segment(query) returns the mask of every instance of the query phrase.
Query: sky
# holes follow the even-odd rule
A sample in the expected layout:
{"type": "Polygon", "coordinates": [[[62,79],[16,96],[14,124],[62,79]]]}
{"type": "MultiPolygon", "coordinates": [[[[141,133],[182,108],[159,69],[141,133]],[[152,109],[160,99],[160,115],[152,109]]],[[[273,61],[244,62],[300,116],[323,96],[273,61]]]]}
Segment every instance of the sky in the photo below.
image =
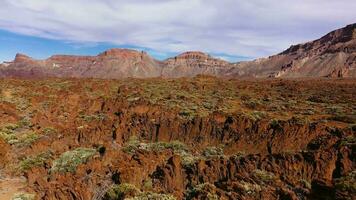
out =
{"type": "Polygon", "coordinates": [[[147,51],[151,55],[156,58],[162,60],[186,51],[202,51],[217,57],[234,62],[264,57],[278,53],[292,45],[316,39],[331,31],[356,22],[356,0],[350,0],[59,0],[0,0],[0,62],[13,60],[16,53],[23,53],[38,59],[43,59],[55,54],[95,55],[109,48],[127,48],[147,51]]]}

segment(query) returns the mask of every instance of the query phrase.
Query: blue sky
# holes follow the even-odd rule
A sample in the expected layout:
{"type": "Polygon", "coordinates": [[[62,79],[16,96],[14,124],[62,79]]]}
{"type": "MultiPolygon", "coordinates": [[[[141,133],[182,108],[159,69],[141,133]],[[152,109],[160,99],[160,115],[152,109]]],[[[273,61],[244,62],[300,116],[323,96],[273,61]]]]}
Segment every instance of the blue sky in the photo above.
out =
{"type": "MultiPolygon", "coordinates": [[[[16,54],[20,53],[28,55],[36,59],[45,59],[53,55],[63,54],[68,55],[96,55],[108,49],[113,48],[125,48],[139,50],[148,52],[150,55],[159,60],[163,60],[167,58],[175,56],[182,52],[158,52],[152,49],[144,47],[140,47],[131,45],[120,45],[112,43],[106,42],[81,42],[69,41],[57,39],[48,39],[34,36],[30,36],[11,32],[6,30],[0,30],[0,62],[13,60],[16,54]]],[[[214,56],[225,60],[234,61],[250,60],[254,58],[248,57],[231,55],[222,53],[210,53],[214,56]]]]}
{"type": "Polygon", "coordinates": [[[109,48],[130,48],[146,51],[154,57],[161,60],[189,50],[203,51],[215,56],[232,61],[248,60],[271,55],[282,51],[291,45],[316,39],[333,30],[356,22],[356,0],[283,0],[139,0],[63,0],[59,1],[47,0],[0,0],[0,62],[6,60],[12,60],[17,52],[21,52],[38,59],[42,59],[54,54],[95,55],[109,48]]]}

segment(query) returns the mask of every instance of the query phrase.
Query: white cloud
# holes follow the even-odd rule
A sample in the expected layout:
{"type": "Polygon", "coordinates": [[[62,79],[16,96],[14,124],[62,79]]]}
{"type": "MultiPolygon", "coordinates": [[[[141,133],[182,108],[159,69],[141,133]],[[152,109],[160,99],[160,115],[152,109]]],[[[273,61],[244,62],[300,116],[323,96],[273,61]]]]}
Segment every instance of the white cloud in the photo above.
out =
{"type": "Polygon", "coordinates": [[[199,50],[211,53],[256,57],[269,55],[280,51],[295,43],[316,38],[335,28],[339,28],[347,24],[356,22],[356,1],[352,0],[286,0],[282,1],[276,0],[129,0],[63,0],[59,1],[47,0],[0,0],[1,4],[0,11],[0,28],[23,34],[75,42],[108,42],[123,45],[131,45],[149,48],[159,52],[178,52],[190,50],[199,50]]]}

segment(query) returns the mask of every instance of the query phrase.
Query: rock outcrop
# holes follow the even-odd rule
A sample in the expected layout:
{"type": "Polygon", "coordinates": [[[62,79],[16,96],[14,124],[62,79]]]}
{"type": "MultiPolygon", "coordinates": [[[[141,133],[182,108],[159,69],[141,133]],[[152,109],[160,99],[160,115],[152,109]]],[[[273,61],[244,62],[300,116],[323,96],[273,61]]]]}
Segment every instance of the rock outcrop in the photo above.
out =
{"type": "Polygon", "coordinates": [[[230,67],[230,63],[226,61],[220,59],[214,58],[207,54],[200,52],[185,52],[173,58],[170,58],[164,61],[163,69],[162,74],[163,77],[186,77],[195,76],[199,74],[203,74],[212,75],[218,76],[222,74],[230,67]]]}

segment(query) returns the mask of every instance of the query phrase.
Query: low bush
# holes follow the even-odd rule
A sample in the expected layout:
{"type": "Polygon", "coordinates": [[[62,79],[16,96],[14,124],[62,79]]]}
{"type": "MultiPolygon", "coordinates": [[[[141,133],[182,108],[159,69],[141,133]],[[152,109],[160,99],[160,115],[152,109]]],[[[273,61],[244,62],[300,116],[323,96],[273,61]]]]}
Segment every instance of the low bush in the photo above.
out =
{"type": "Polygon", "coordinates": [[[138,195],[140,192],[140,190],[135,186],[131,184],[124,183],[119,185],[114,185],[112,188],[107,191],[103,199],[106,200],[116,200],[127,199],[124,197],[132,197],[138,195]]]}
{"type": "Polygon", "coordinates": [[[52,157],[52,152],[48,151],[46,152],[44,152],[37,155],[28,157],[20,162],[19,165],[19,170],[22,172],[29,170],[34,167],[43,166],[46,161],[52,157]]]}
{"type": "Polygon", "coordinates": [[[35,195],[34,194],[24,193],[18,193],[20,194],[15,194],[12,198],[12,200],[33,200],[35,199],[35,195]]]}
{"type": "Polygon", "coordinates": [[[218,200],[219,198],[217,194],[216,193],[216,186],[210,183],[202,183],[204,184],[199,184],[195,186],[191,189],[187,191],[186,196],[186,198],[187,200],[192,199],[197,199],[195,198],[210,200],[218,200]]]}
{"type": "Polygon", "coordinates": [[[342,191],[346,191],[351,193],[354,194],[356,193],[356,171],[352,171],[347,175],[338,179],[335,180],[335,187],[340,190],[342,191]]]}
{"type": "Polygon", "coordinates": [[[259,180],[263,182],[270,182],[276,180],[276,176],[273,173],[262,170],[257,169],[253,171],[253,175],[259,180]]]}
{"type": "Polygon", "coordinates": [[[125,144],[122,150],[126,153],[130,154],[134,154],[139,150],[160,152],[166,150],[171,150],[182,158],[182,163],[184,166],[188,166],[194,163],[194,162],[199,158],[193,155],[192,155],[188,147],[183,143],[178,141],[166,142],[144,143],[139,141],[138,138],[134,136],[129,139],[125,144]]]}
{"type": "Polygon", "coordinates": [[[224,155],[224,151],[222,147],[208,147],[204,149],[202,153],[204,157],[211,158],[211,157],[222,156],[224,155]]]}
{"type": "Polygon", "coordinates": [[[62,173],[69,172],[74,173],[79,165],[87,162],[92,156],[96,154],[96,149],[84,148],[77,148],[77,149],[63,153],[58,159],[54,160],[52,167],[50,171],[53,172],[58,172],[62,173]]]}

